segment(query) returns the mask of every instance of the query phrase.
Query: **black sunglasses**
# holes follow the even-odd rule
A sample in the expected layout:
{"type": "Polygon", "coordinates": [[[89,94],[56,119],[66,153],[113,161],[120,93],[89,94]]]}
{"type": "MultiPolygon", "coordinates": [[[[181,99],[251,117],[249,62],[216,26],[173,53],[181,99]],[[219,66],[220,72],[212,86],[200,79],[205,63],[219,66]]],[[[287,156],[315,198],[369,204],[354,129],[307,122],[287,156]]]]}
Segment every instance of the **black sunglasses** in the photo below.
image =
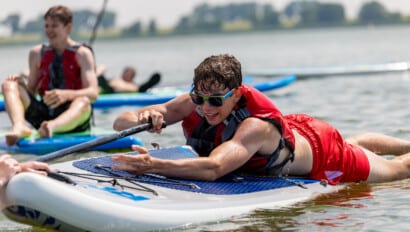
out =
{"type": "Polygon", "coordinates": [[[210,105],[215,107],[219,107],[223,106],[224,102],[224,100],[233,95],[233,90],[235,89],[232,89],[224,95],[222,96],[203,96],[196,93],[194,88],[192,88],[190,92],[190,96],[194,104],[200,105],[204,104],[207,100],[210,105]]]}

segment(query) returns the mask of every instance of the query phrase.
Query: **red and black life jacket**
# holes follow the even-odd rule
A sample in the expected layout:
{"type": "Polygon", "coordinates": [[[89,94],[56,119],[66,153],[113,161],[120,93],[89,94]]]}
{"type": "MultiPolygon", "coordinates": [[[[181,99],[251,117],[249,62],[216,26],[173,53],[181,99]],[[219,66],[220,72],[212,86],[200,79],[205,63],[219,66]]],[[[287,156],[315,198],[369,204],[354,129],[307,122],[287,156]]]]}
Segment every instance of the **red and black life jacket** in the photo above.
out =
{"type": "Polygon", "coordinates": [[[37,86],[38,93],[43,96],[45,91],[58,88],[59,89],[82,89],[81,70],[76,57],[76,53],[81,44],[77,44],[79,45],[70,46],[65,49],[61,55],[57,54],[55,50],[51,46],[43,45],[41,51],[41,57],[42,57],[39,69],[39,76],[37,86]]]}
{"type": "Polygon", "coordinates": [[[242,84],[241,89],[243,96],[229,116],[224,122],[214,126],[210,126],[199,110],[199,107],[183,120],[182,125],[187,142],[187,144],[193,147],[197,153],[203,156],[208,156],[215,147],[232,138],[239,124],[248,117],[254,117],[268,121],[277,127],[282,136],[279,146],[271,156],[255,154],[240,170],[254,172],[267,171],[270,173],[283,167],[289,160],[293,161],[293,155],[295,140],[292,131],[284,119],[282,114],[267,96],[255,89],[242,84]],[[270,167],[278,158],[280,151],[284,146],[288,147],[292,155],[281,167],[270,167]]]}

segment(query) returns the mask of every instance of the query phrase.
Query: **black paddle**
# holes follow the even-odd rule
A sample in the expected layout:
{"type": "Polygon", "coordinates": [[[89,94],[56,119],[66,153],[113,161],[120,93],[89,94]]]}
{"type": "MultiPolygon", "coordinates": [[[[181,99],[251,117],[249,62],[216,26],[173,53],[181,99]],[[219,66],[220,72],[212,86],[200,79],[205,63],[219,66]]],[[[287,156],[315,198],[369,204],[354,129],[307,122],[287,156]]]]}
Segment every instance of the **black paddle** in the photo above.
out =
{"type": "Polygon", "coordinates": [[[105,12],[108,0],[104,0],[102,8],[97,17],[96,23],[94,25],[92,33],[89,42],[89,46],[90,44],[91,46],[95,39],[97,34],[97,30],[99,25],[101,22],[105,12]]]}
{"type": "MultiPolygon", "coordinates": [[[[36,161],[45,162],[51,161],[65,156],[76,152],[85,151],[93,147],[107,143],[125,137],[129,135],[148,130],[152,127],[152,123],[146,123],[127,129],[123,130],[114,134],[105,136],[86,142],[82,143],[53,152],[44,155],[36,159],[36,161]]],[[[164,121],[162,128],[166,128],[166,124],[164,121]]]]}

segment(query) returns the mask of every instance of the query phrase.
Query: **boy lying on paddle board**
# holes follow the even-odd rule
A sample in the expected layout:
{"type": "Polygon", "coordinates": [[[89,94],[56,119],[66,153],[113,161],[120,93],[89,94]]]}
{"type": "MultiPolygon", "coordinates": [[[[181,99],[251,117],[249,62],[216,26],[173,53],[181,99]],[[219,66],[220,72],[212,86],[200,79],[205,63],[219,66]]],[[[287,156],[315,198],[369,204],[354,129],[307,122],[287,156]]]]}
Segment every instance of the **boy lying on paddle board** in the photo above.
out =
{"type": "Polygon", "coordinates": [[[140,85],[136,84],[134,80],[137,75],[137,70],[131,66],[126,66],[123,70],[120,76],[110,80],[108,80],[105,76],[106,69],[104,65],[100,65],[97,69],[98,82],[101,94],[120,93],[126,93],[145,92],[149,89],[158,84],[161,80],[161,76],[159,73],[155,73],[145,82],[140,85]]]}
{"type": "Polygon", "coordinates": [[[162,124],[165,120],[169,125],[182,121],[182,127],[188,145],[192,146],[201,156],[200,158],[173,160],[166,160],[152,157],[144,147],[133,146],[139,155],[116,154],[112,159],[119,163],[112,168],[137,174],[155,173],[171,177],[212,181],[234,171],[265,175],[301,176],[321,180],[326,180],[330,183],[367,181],[372,182],[393,181],[410,177],[410,142],[378,133],[362,133],[346,139],[333,127],[325,122],[304,114],[296,114],[284,115],[267,96],[252,87],[242,84],[241,64],[236,58],[230,55],[209,56],[196,68],[191,91],[163,104],[153,105],[120,115],[114,122],[114,129],[121,130],[150,121],[154,124],[152,132],[160,133],[162,124]],[[390,161],[378,155],[390,154],[398,156],[390,161]]]}

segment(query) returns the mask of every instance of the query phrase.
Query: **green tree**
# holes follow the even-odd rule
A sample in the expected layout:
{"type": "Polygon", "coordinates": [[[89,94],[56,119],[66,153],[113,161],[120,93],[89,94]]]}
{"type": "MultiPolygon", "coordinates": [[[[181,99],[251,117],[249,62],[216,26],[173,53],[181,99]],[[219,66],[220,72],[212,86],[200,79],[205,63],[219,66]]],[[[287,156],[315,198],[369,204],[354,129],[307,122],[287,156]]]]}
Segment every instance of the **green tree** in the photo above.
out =
{"type": "Polygon", "coordinates": [[[2,22],[5,24],[10,26],[13,34],[19,30],[20,16],[19,14],[11,14],[6,17],[6,19],[2,22]]]}
{"type": "Polygon", "coordinates": [[[148,33],[149,35],[153,35],[157,34],[157,24],[155,19],[151,19],[148,26],[148,33]]]}
{"type": "Polygon", "coordinates": [[[285,8],[284,12],[287,17],[297,21],[297,25],[304,26],[308,26],[317,25],[318,20],[319,4],[318,2],[314,1],[291,1],[285,8]]]}
{"type": "Polygon", "coordinates": [[[115,28],[116,18],[116,13],[115,13],[111,11],[106,11],[103,16],[102,19],[100,26],[105,29],[115,28]]]}
{"type": "Polygon", "coordinates": [[[389,17],[389,14],[384,6],[380,3],[376,1],[374,1],[363,4],[359,12],[359,22],[365,24],[377,24],[387,22],[389,17]]]}
{"type": "Polygon", "coordinates": [[[142,29],[141,22],[138,21],[134,23],[129,27],[125,29],[124,30],[122,34],[127,37],[137,37],[141,35],[142,29]]]}
{"type": "Polygon", "coordinates": [[[341,4],[323,3],[319,5],[318,14],[318,23],[322,25],[332,25],[343,24],[345,21],[345,13],[344,8],[341,4]]]}
{"type": "Polygon", "coordinates": [[[399,12],[395,12],[393,13],[389,13],[389,15],[388,19],[389,23],[400,23],[404,21],[402,18],[402,16],[399,12]]]}
{"type": "Polygon", "coordinates": [[[301,7],[302,9],[300,14],[301,20],[300,24],[309,26],[316,25],[318,21],[319,3],[314,1],[307,1],[305,2],[300,2],[302,3],[301,7]]]}
{"type": "Polygon", "coordinates": [[[212,8],[207,4],[202,4],[194,8],[194,10],[192,18],[192,28],[191,26],[189,30],[194,31],[215,32],[220,31],[222,24],[222,19],[217,15],[220,15],[221,9],[219,8],[212,8]]]}
{"type": "Polygon", "coordinates": [[[22,32],[27,33],[42,33],[44,25],[43,16],[42,17],[41,15],[36,18],[38,19],[28,21],[24,27],[22,28],[22,32]]]}
{"type": "Polygon", "coordinates": [[[189,33],[192,27],[192,25],[190,21],[191,18],[188,16],[184,16],[180,18],[174,29],[175,32],[178,33],[184,34],[185,33],[189,33]]]}
{"type": "Polygon", "coordinates": [[[345,15],[345,11],[343,5],[339,4],[331,3],[320,3],[316,1],[293,1],[288,4],[285,8],[283,12],[285,16],[299,26],[306,26],[335,25],[339,25],[343,24],[346,20],[345,15]]]}
{"type": "Polygon", "coordinates": [[[222,20],[215,17],[211,18],[200,19],[195,23],[194,27],[194,31],[213,32],[218,32],[221,30],[222,24],[222,20]]]}
{"type": "Polygon", "coordinates": [[[174,30],[179,33],[190,33],[199,31],[208,32],[217,32],[221,30],[224,22],[246,21],[250,22],[253,26],[262,24],[271,25],[276,25],[278,22],[278,14],[271,9],[273,8],[261,7],[255,3],[251,3],[231,4],[213,7],[205,3],[195,7],[192,14],[181,18],[174,30]]]}
{"type": "Polygon", "coordinates": [[[257,11],[258,5],[255,3],[242,3],[240,4],[229,4],[225,6],[216,7],[214,10],[215,14],[215,16],[225,21],[246,20],[247,20],[253,23],[253,24],[257,24],[260,18],[261,17],[258,17],[257,11]]]}
{"type": "Polygon", "coordinates": [[[275,11],[271,4],[266,4],[262,6],[262,18],[260,21],[259,25],[262,27],[267,27],[271,28],[272,27],[276,27],[280,25],[279,18],[279,13],[275,11]]]}

